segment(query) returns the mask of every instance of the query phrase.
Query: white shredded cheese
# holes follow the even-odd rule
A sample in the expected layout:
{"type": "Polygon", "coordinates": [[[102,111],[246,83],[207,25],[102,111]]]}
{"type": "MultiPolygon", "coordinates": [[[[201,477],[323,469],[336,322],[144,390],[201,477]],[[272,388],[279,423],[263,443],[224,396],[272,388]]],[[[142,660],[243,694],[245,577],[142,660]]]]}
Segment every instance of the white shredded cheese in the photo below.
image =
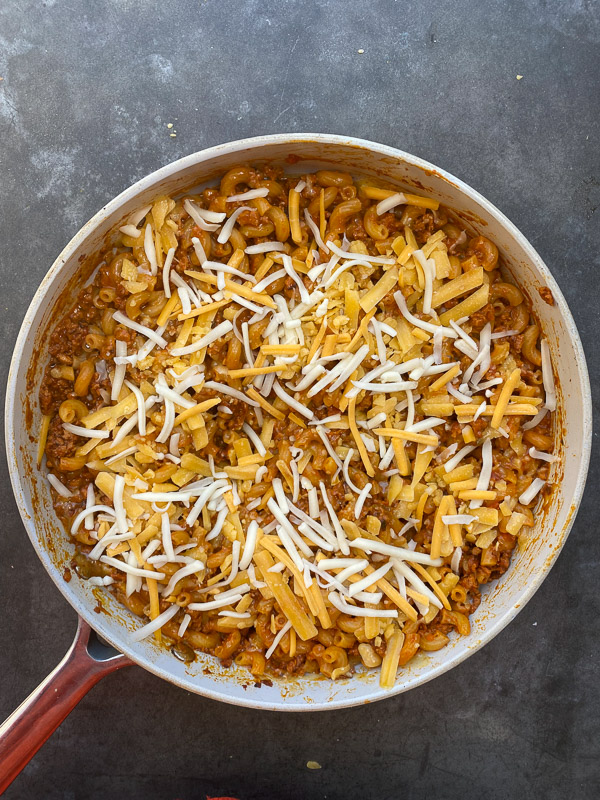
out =
{"type": "Polygon", "coordinates": [[[135,445],[121,451],[113,456],[105,460],[105,465],[109,466],[114,463],[133,454],[138,451],[139,448],[135,445]]]}
{"type": "MultiPolygon", "coordinates": [[[[99,560],[127,574],[130,574],[142,578],[149,578],[158,580],[162,580],[166,577],[165,573],[147,570],[131,566],[116,558],[107,556],[101,556],[99,560]]],[[[105,536],[99,544],[104,544],[105,536]]]]}
{"type": "Polygon", "coordinates": [[[236,222],[241,213],[245,211],[253,211],[254,209],[248,206],[241,206],[236,209],[227,220],[223,226],[217,238],[218,243],[223,244],[227,242],[230,237],[236,222]]]}
{"type": "Polygon", "coordinates": [[[443,338],[443,333],[440,331],[435,331],[433,335],[433,353],[434,363],[441,365],[443,358],[442,352],[443,338]]]}
{"type": "Polygon", "coordinates": [[[195,404],[194,401],[185,398],[178,392],[173,390],[167,385],[163,375],[160,375],[155,385],[155,390],[159,396],[169,400],[176,405],[186,409],[194,408],[195,404]]]}
{"type": "Polygon", "coordinates": [[[178,434],[172,434],[169,440],[169,450],[170,454],[176,457],[180,457],[179,441],[181,434],[177,433],[178,434]]]}
{"type": "Polygon", "coordinates": [[[128,530],[127,520],[125,510],[123,503],[123,494],[125,485],[125,481],[123,475],[115,475],[113,494],[113,503],[115,512],[117,529],[118,533],[126,533],[128,530]]]}
{"type": "Polygon", "coordinates": [[[456,574],[459,574],[460,564],[462,556],[462,547],[456,547],[453,553],[450,566],[452,571],[456,574]]]}
{"type": "Polygon", "coordinates": [[[163,443],[167,442],[172,432],[175,418],[175,407],[173,401],[165,396],[164,399],[164,420],[162,428],[160,432],[156,437],[156,442],[163,443]]]}
{"type": "Polygon", "coordinates": [[[447,474],[457,467],[462,460],[471,452],[476,449],[476,445],[466,445],[457,452],[455,456],[448,460],[444,465],[444,469],[447,474]]]}
{"type": "Polygon", "coordinates": [[[531,420],[523,424],[522,429],[525,431],[535,428],[544,418],[549,412],[549,410],[547,407],[543,407],[531,420]]]}
{"type": "MultiPolygon", "coordinates": [[[[493,465],[492,458],[492,441],[488,439],[483,444],[481,449],[482,455],[482,461],[481,468],[476,487],[477,490],[485,491],[489,489],[489,484],[493,465]]],[[[481,507],[483,500],[470,500],[470,508],[477,508],[481,507]]]]}
{"type": "Polygon", "coordinates": [[[393,563],[394,572],[402,575],[410,585],[412,585],[415,589],[426,597],[429,603],[440,609],[444,606],[439,599],[425,583],[404,563],[395,559],[393,563]]]}
{"type": "Polygon", "coordinates": [[[172,355],[177,356],[187,355],[198,351],[224,336],[234,328],[232,324],[229,320],[225,320],[218,325],[202,337],[191,344],[184,347],[174,348],[171,352],[172,355]]]}
{"type": "Polygon", "coordinates": [[[273,385],[273,390],[278,397],[290,407],[305,417],[310,420],[314,418],[314,412],[301,403],[297,401],[286,392],[276,379],[273,385]]]}
{"type": "MultiPolygon", "coordinates": [[[[138,421],[137,415],[134,415],[122,424],[113,440],[113,445],[115,446],[122,442],[131,430],[134,428],[138,421]]],[[[156,396],[151,396],[145,400],[145,410],[146,412],[154,406],[158,400],[156,396]]]]}
{"type": "Polygon", "coordinates": [[[480,335],[478,355],[472,363],[464,373],[464,380],[466,384],[470,382],[475,386],[488,370],[491,363],[491,354],[490,350],[491,334],[491,324],[488,322],[481,331],[480,335]],[[474,377],[474,372],[477,367],[479,367],[478,373],[474,377]]]}
{"type": "Polygon", "coordinates": [[[329,592],[328,597],[331,604],[341,612],[350,616],[386,618],[397,618],[399,613],[395,610],[382,609],[374,608],[376,609],[365,608],[348,604],[340,594],[336,592],[329,592]]]}
{"type": "Polygon", "coordinates": [[[133,392],[136,398],[137,406],[137,426],[140,435],[144,436],[146,433],[146,422],[145,399],[139,387],[129,381],[125,381],[125,385],[133,392]]]}
{"type": "MultiPolygon", "coordinates": [[[[349,472],[349,467],[352,457],[354,453],[354,449],[350,448],[347,453],[346,457],[343,463],[343,468],[342,470],[345,482],[353,492],[360,496],[361,493],[361,489],[353,483],[350,477],[349,472]]],[[[316,489],[315,492],[316,495],[316,489]]]]}
{"type": "Polygon", "coordinates": [[[244,431],[253,444],[257,451],[259,455],[264,456],[266,455],[267,451],[260,438],[246,421],[243,426],[244,431]]]}
{"type": "Polygon", "coordinates": [[[361,517],[362,510],[365,500],[370,497],[370,492],[372,487],[372,483],[367,483],[361,491],[358,496],[355,502],[354,515],[357,520],[361,517]]]}
{"type": "Polygon", "coordinates": [[[255,476],[254,483],[257,484],[261,483],[264,476],[268,473],[268,469],[265,465],[261,465],[256,472],[255,476]]]}
{"type": "Polygon", "coordinates": [[[412,314],[409,310],[402,292],[398,291],[394,293],[394,298],[398,307],[405,319],[414,326],[433,334],[437,331],[441,331],[444,337],[456,338],[457,335],[452,328],[437,325],[419,319],[412,314]]]}
{"type": "Polygon", "coordinates": [[[455,442],[446,448],[435,458],[438,463],[442,463],[448,459],[455,454],[458,448],[458,444],[459,443],[455,442]]]}
{"type": "Polygon", "coordinates": [[[291,622],[288,620],[276,635],[271,645],[268,649],[265,654],[265,659],[269,660],[272,655],[283,637],[292,626],[291,622]]]}
{"type": "MultiPolygon", "coordinates": [[[[358,567],[352,574],[359,572],[366,568],[369,564],[368,560],[356,558],[345,558],[335,557],[330,559],[325,558],[319,561],[319,568],[326,571],[334,569],[340,569],[345,571],[347,567],[358,567]]],[[[348,576],[340,577],[344,572],[340,572],[337,576],[340,582],[344,582],[348,576]]]]}
{"type": "Polygon", "coordinates": [[[281,541],[293,562],[301,572],[303,568],[302,560],[295,546],[301,541],[305,555],[311,556],[312,554],[309,548],[302,542],[301,537],[297,535],[292,526],[287,519],[285,513],[273,498],[270,498],[267,504],[269,509],[275,518],[278,524],[276,529],[281,541]]]}
{"type": "Polygon", "coordinates": [[[257,580],[256,576],[255,567],[251,562],[247,569],[249,580],[253,588],[258,589],[264,588],[268,585],[265,582],[257,580]]]}
{"type": "Polygon", "coordinates": [[[161,628],[175,616],[180,609],[178,605],[174,604],[160,614],[153,620],[130,635],[130,641],[137,642],[143,640],[161,628]]]}
{"type": "Polygon", "coordinates": [[[484,400],[478,407],[473,417],[473,421],[476,421],[486,409],[486,403],[484,400]]]}
{"type": "Polygon", "coordinates": [[[150,270],[152,275],[157,275],[157,259],[155,246],[152,227],[150,224],[147,224],[145,229],[144,244],[144,251],[150,265],[150,270]]]}
{"type": "Polygon", "coordinates": [[[218,214],[215,212],[211,212],[201,209],[188,199],[185,199],[183,205],[185,210],[192,218],[198,227],[207,231],[216,231],[219,227],[218,223],[225,219],[226,214],[222,213],[218,214]]]}
{"type": "Polygon", "coordinates": [[[388,561],[369,575],[353,583],[349,588],[349,596],[354,597],[375,584],[387,574],[391,568],[392,564],[388,561]]]}
{"type": "MultiPolygon", "coordinates": [[[[204,270],[221,272],[234,275],[242,278],[254,284],[256,283],[256,279],[252,274],[243,272],[226,264],[222,264],[218,262],[207,260],[203,265],[204,270]]],[[[219,288],[225,288],[224,286],[219,288]]]]}
{"type": "Polygon", "coordinates": [[[294,268],[292,258],[288,255],[284,253],[282,256],[283,266],[286,272],[298,286],[302,302],[305,303],[309,300],[309,294],[302,279],[298,274],[294,268]]]}
{"type": "Polygon", "coordinates": [[[372,552],[390,556],[396,559],[401,560],[411,561],[432,566],[441,566],[443,562],[441,558],[433,558],[427,554],[413,551],[407,548],[398,547],[373,540],[358,537],[351,542],[351,547],[359,549],[368,553],[372,552]]]}
{"type": "Polygon", "coordinates": [[[494,386],[502,384],[503,382],[502,378],[498,377],[482,383],[478,383],[478,390],[486,390],[494,386]]]}
{"type": "Polygon", "coordinates": [[[119,323],[141,334],[162,348],[166,347],[167,343],[165,339],[158,332],[153,330],[130,319],[120,311],[115,311],[112,317],[119,323]]]}
{"type": "Polygon", "coordinates": [[[119,231],[128,237],[135,239],[139,237],[141,231],[134,225],[130,224],[127,224],[119,228],[119,231]]]}
{"type": "MultiPolygon", "coordinates": [[[[59,495],[65,498],[72,497],[73,493],[53,474],[49,473],[47,476],[48,481],[55,490],[59,495]]],[[[86,528],[88,527],[86,523],[86,528]]],[[[87,517],[86,520],[87,523],[87,517]]]]}
{"type": "Polygon", "coordinates": [[[413,423],[410,427],[405,425],[405,429],[415,433],[418,433],[424,431],[429,431],[430,429],[446,423],[446,420],[442,418],[429,417],[416,423],[413,423]]]}
{"type": "Polygon", "coordinates": [[[304,208],[304,215],[306,222],[310,229],[314,237],[318,247],[323,251],[326,251],[327,248],[321,236],[319,228],[312,219],[308,209],[304,208]]]}
{"type": "Polygon", "coordinates": [[[339,519],[329,499],[325,485],[321,480],[320,487],[322,498],[330,518],[333,528],[335,532],[339,548],[343,555],[348,555],[350,551],[347,538],[339,519]]]}
{"type": "Polygon", "coordinates": [[[556,396],[555,385],[550,352],[548,343],[546,339],[541,339],[540,346],[542,365],[542,371],[543,383],[546,396],[544,406],[551,412],[556,409],[556,396]]]}
{"type": "Polygon", "coordinates": [[[191,241],[200,264],[202,267],[208,259],[206,253],[202,244],[197,237],[192,237],[191,241]]]}
{"type": "Polygon", "coordinates": [[[183,618],[178,630],[177,634],[179,638],[183,637],[191,621],[191,616],[186,613],[183,618]]]}
{"type": "Polygon", "coordinates": [[[352,380],[353,388],[346,395],[347,397],[356,396],[354,393],[351,395],[355,388],[357,390],[356,395],[361,390],[377,393],[395,393],[400,391],[404,391],[417,388],[417,383],[409,381],[398,381],[394,383],[373,383],[363,380],[352,380]]]}
{"type": "MultiPolygon", "coordinates": [[[[467,346],[466,350],[462,350],[473,359],[477,356],[479,349],[477,342],[468,334],[464,330],[456,321],[450,320],[449,324],[467,346]]],[[[458,348],[461,342],[455,342],[454,346],[458,348]]]]}
{"type": "Polygon", "coordinates": [[[263,291],[268,286],[272,283],[282,278],[287,274],[285,269],[281,269],[267,276],[262,280],[254,286],[253,291],[259,293],[263,291]]]}
{"type": "Polygon", "coordinates": [[[191,311],[191,302],[189,294],[187,288],[179,287],[177,290],[181,304],[183,314],[189,314],[191,311]]]}
{"type": "Polygon", "coordinates": [[[281,510],[284,514],[288,514],[290,509],[283,487],[282,483],[281,478],[277,477],[272,479],[272,487],[274,491],[276,500],[281,510]]]}
{"type": "Polygon", "coordinates": [[[259,531],[258,523],[254,520],[252,520],[249,525],[246,534],[246,538],[242,555],[239,562],[239,570],[246,570],[249,566],[253,557],[256,544],[258,529],[259,531]]]}
{"type": "Polygon", "coordinates": [[[228,513],[228,509],[226,505],[219,511],[217,515],[217,519],[213,527],[210,532],[205,536],[207,542],[215,538],[220,534],[226,519],[228,513]]]}
{"type": "Polygon", "coordinates": [[[111,585],[114,581],[113,577],[107,576],[102,577],[98,576],[93,576],[87,580],[92,585],[104,587],[111,585]]]}
{"type": "Polygon", "coordinates": [[[171,533],[170,522],[168,513],[164,512],[161,515],[161,527],[162,543],[163,549],[168,561],[172,561],[174,559],[175,555],[172,542],[171,533]]]}
{"type": "Polygon", "coordinates": [[[174,258],[175,252],[175,248],[170,248],[167,253],[163,267],[162,277],[163,279],[163,290],[167,298],[171,298],[170,277],[170,271],[172,263],[174,258]]]}
{"type": "MultiPolygon", "coordinates": [[[[433,283],[435,276],[435,261],[432,259],[428,259],[424,261],[423,268],[425,283],[423,298],[423,313],[431,315],[432,311],[433,283]]],[[[442,335],[440,331],[435,332],[438,336],[442,335]]]]}
{"type": "MultiPolygon", "coordinates": [[[[86,509],[92,508],[96,503],[94,487],[94,483],[90,483],[87,488],[86,495],[86,509]]],[[[94,517],[93,512],[85,516],[84,523],[84,528],[87,530],[93,530],[94,526],[94,517]]]]}
{"type": "Polygon", "coordinates": [[[246,619],[251,617],[251,613],[247,612],[222,611],[218,612],[218,616],[227,617],[234,619],[246,619]]]}
{"type": "Polygon", "coordinates": [[[227,202],[235,202],[255,199],[263,197],[267,197],[269,193],[269,189],[266,187],[261,187],[256,189],[252,189],[245,192],[227,197],[227,202]]]}
{"type": "Polygon", "coordinates": [[[390,264],[394,264],[396,260],[395,258],[380,256],[375,256],[368,254],[349,252],[339,247],[330,241],[327,241],[326,245],[329,250],[341,258],[346,259],[350,258],[367,263],[390,264]]]}
{"type": "Polygon", "coordinates": [[[324,445],[328,453],[333,460],[336,464],[339,469],[343,469],[343,465],[340,458],[335,452],[329,440],[327,433],[325,429],[322,425],[317,425],[315,429],[324,445]]]}
{"type": "Polygon", "coordinates": [[[132,213],[128,219],[127,223],[137,227],[140,223],[152,209],[152,205],[150,204],[132,213]]]}
{"type": "Polygon", "coordinates": [[[492,334],[490,339],[495,340],[502,338],[508,337],[516,335],[520,332],[516,330],[504,330],[506,331],[500,331],[492,334]]]}
{"type": "Polygon", "coordinates": [[[530,447],[528,452],[530,457],[536,459],[545,461],[551,463],[558,460],[558,456],[541,451],[538,450],[534,447],[530,447]]]}
{"type": "Polygon", "coordinates": [[[162,591],[163,596],[166,598],[172,594],[178,582],[183,578],[201,571],[205,568],[205,564],[198,560],[193,560],[192,562],[187,564],[175,572],[171,577],[167,585],[162,591]]]}
{"type": "Polygon", "coordinates": [[[396,193],[384,199],[377,204],[376,209],[377,215],[381,216],[385,213],[390,211],[400,205],[406,204],[407,202],[406,198],[403,193],[396,193]]]}
{"type": "Polygon", "coordinates": [[[446,383],[447,392],[464,404],[468,404],[472,402],[472,396],[456,389],[451,383],[446,383]]]}
{"type": "MultiPolygon", "coordinates": [[[[112,386],[110,398],[112,402],[118,401],[120,393],[126,373],[126,364],[117,362],[115,357],[115,369],[112,381],[112,386]]],[[[127,343],[116,339],[115,346],[115,351],[116,357],[121,359],[127,357],[127,343]]]]}
{"type": "Polygon", "coordinates": [[[545,484],[546,482],[539,478],[535,478],[530,485],[519,497],[519,503],[523,505],[529,505],[533,501],[545,484]]]}
{"type": "MultiPolygon", "coordinates": [[[[98,504],[90,507],[86,506],[83,510],[76,515],[71,527],[71,534],[74,535],[76,534],[82,521],[90,514],[99,513],[109,514],[111,516],[115,516],[115,510],[109,506],[102,504],[98,504]]],[[[50,481],[50,476],[47,477],[50,481]]]]}
{"type": "Polygon", "coordinates": [[[284,243],[277,241],[270,241],[249,246],[243,251],[247,254],[250,255],[274,251],[280,252],[285,250],[285,246],[284,243]]]}
{"type": "Polygon", "coordinates": [[[442,518],[443,523],[447,525],[456,524],[463,525],[467,525],[476,520],[477,517],[467,514],[452,514],[450,515],[443,515],[442,518]]]}
{"type": "Polygon", "coordinates": [[[70,423],[62,423],[62,427],[67,431],[78,436],[96,439],[102,439],[109,438],[109,432],[107,431],[88,429],[82,426],[75,425],[70,423]]]}
{"type": "Polygon", "coordinates": [[[211,389],[226,395],[231,396],[244,402],[251,406],[256,407],[260,406],[257,402],[247,397],[241,392],[219,382],[213,381],[207,381],[204,385],[206,389],[211,389]]]}

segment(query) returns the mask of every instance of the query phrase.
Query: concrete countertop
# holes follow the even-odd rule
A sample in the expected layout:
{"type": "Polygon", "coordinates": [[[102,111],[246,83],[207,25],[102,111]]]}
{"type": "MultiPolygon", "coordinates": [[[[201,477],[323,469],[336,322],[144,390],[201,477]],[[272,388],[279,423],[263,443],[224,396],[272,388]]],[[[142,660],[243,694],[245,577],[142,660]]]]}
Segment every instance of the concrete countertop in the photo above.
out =
{"type": "MultiPolygon", "coordinates": [[[[600,5],[586,0],[434,0],[428,2],[381,0],[93,0],[4,0],[0,6],[0,331],[0,364],[3,385],[18,327],[37,285],[64,244],[107,201],[140,177],[179,157],[219,142],[270,132],[317,131],[341,133],[387,143],[423,157],[464,179],[504,211],[532,242],[555,275],[571,307],[586,348],[593,388],[600,380],[598,329],[600,165],[599,136],[600,5]]],[[[190,695],[136,668],[115,673],[92,690],[4,795],[9,800],[198,800],[223,793],[246,800],[480,798],[597,798],[600,793],[600,653],[597,522],[593,499],[600,475],[597,446],[584,501],[564,552],[541,589],[514,622],[487,647],[435,682],[373,706],[316,715],[285,715],[235,708],[190,695]],[[306,769],[309,759],[322,764],[320,771],[306,769]]],[[[77,618],[48,578],[29,544],[14,503],[3,460],[1,481],[4,522],[0,544],[0,591],[2,618],[0,717],[5,717],[59,661],[72,640],[77,618]]]]}

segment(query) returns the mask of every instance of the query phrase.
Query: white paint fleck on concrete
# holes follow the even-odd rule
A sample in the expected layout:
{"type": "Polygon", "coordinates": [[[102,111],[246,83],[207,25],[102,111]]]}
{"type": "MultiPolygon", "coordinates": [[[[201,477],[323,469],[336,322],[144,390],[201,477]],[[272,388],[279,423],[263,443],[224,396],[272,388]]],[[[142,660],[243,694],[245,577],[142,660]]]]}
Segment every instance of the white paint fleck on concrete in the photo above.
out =
{"type": "Polygon", "coordinates": [[[156,78],[163,83],[168,83],[173,75],[173,65],[170,60],[159,54],[150,54],[147,58],[149,64],[156,78]]]}

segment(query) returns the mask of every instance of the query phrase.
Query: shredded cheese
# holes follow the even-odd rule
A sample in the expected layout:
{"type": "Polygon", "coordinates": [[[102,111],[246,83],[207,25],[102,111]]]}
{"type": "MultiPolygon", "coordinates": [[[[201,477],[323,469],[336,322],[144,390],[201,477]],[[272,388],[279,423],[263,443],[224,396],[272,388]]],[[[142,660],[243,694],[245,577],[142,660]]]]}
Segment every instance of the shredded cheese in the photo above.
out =
{"type": "Polygon", "coordinates": [[[218,243],[222,244],[226,243],[229,239],[239,215],[245,211],[253,211],[252,207],[248,206],[241,206],[234,211],[223,226],[217,238],[218,243]]]}
{"type": "Polygon", "coordinates": [[[519,502],[523,505],[528,505],[533,502],[533,501],[544,486],[546,482],[539,478],[535,478],[530,485],[519,497],[519,502]]]}
{"type": "Polygon", "coordinates": [[[235,202],[256,199],[262,197],[267,197],[269,193],[269,189],[266,187],[259,187],[261,188],[252,189],[240,194],[234,195],[227,197],[227,202],[235,202]]]}
{"type": "Polygon", "coordinates": [[[134,642],[139,642],[151,635],[160,629],[175,616],[180,609],[178,605],[172,605],[150,622],[144,626],[138,629],[130,635],[130,640],[134,642]]]}
{"type": "Polygon", "coordinates": [[[549,347],[548,343],[546,339],[542,339],[540,345],[542,364],[542,374],[544,387],[546,395],[544,406],[551,412],[556,410],[556,394],[552,364],[549,347]]]}
{"type": "Polygon", "coordinates": [[[158,332],[151,329],[132,320],[119,311],[117,311],[112,314],[115,321],[139,333],[144,336],[163,349],[167,346],[167,341],[158,332]]]}
{"type": "Polygon", "coordinates": [[[379,202],[376,207],[376,212],[379,216],[392,210],[399,205],[403,205],[407,203],[406,196],[402,193],[395,193],[384,199],[379,202]]]}
{"type": "MultiPolygon", "coordinates": [[[[492,456],[492,441],[488,439],[483,444],[481,449],[482,457],[482,462],[481,469],[476,488],[476,492],[487,492],[489,488],[489,484],[493,465],[492,456]]],[[[475,498],[470,501],[470,508],[479,508],[482,504],[482,500],[475,498]]],[[[464,492],[458,495],[465,497],[464,492]]]]}
{"type": "MultiPolygon", "coordinates": [[[[464,271],[436,217],[436,232],[418,243],[410,222],[384,240],[349,240],[335,221],[334,192],[311,177],[274,182],[256,177],[237,181],[248,190],[227,196],[184,198],[182,205],[162,197],[121,225],[122,244],[133,252],[122,264],[120,277],[137,313],[112,311],[114,322],[134,332],[126,344],[117,338],[113,363],[98,356],[94,368],[111,389],[100,389],[104,405],[90,413],[76,403],[61,410],[61,429],[80,438],[74,456],[94,474],[70,529],[91,543],[89,558],[109,566],[116,576],[91,580],[100,588],[116,580],[119,594],[147,593],[147,623],[134,631],[133,642],[149,636],[183,638],[193,645],[198,614],[209,613],[217,632],[253,631],[259,597],[273,604],[269,627],[274,638],[264,657],[278,661],[305,653],[297,641],[316,640],[319,629],[336,631],[338,612],[358,619],[366,641],[385,646],[383,685],[391,685],[402,652],[405,622],[429,625],[440,609],[451,610],[451,592],[473,547],[487,550],[502,529],[516,536],[532,520],[522,507],[533,503],[547,482],[537,477],[514,497],[499,467],[505,447],[521,453],[519,433],[535,427],[556,407],[556,390],[547,339],[541,338],[542,384],[532,392],[526,355],[522,373],[506,350],[515,331],[477,325],[472,316],[494,297],[495,274],[478,267],[464,271]],[[242,214],[270,218],[276,241],[256,241],[242,214]],[[379,508],[383,501],[400,522],[392,528],[379,508]],[[187,256],[177,250],[182,234],[192,238],[187,256]],[[281,187],[289,189],[287,209],[281,187]]],[[[381,218],[383,231],[396,208],[409,204],[436,210],[437,200],[359,184],[360,203],[381,218]]],[[[521,473],[529,481],[537,460],[551,464],[558,457],[531,435],[521,473]]],[[[54,497],[73,498],[70,479],[48,474],[54,497]]],[[[56,367],[56,376],[77,383],[78,356],[73,367],[56,367]]],[[[38,459],[43,455],[52,417],[43,417],[38,459]]],[[[332,670],[334,680],[347,672],[344,666],[332,670]]]]}
{"type": "Polygon", "coordinates": [[[48,472],[47,479],[50,484],[61,497],[68,498],[73,496],[73,493],[54,475],[48,472]]]}

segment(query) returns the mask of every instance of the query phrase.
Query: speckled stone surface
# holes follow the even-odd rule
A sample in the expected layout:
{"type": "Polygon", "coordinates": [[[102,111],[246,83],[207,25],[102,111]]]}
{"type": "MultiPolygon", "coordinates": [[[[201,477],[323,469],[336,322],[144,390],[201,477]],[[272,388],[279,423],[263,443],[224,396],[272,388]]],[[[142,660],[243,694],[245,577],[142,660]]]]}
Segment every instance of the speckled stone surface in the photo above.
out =
{"type": "MultiPolygon", "coordinates": [[[[535,245],[555,275],[572,308],[586,348],[593,387],[599,382],[598,331],[600,163],[599,136],[600,5],[592,0],[431,0],[427,3],[386,0],[199,0],[3,0],[0,6],[0,365],[3,385],[19,323],[40,280],[66,241],[107,201],[138,178],[179,157],[220,142],[268,132],[319,131],[347,134],[383,142],[422,156],[467,181],[503,210],[535,245]]],[[[250,800],[485,798],[589,799],[600,796],[600,699],[597,513],[594,498],[599,476],[597,446],[586,496],[564,552],[544,585],[515,621],[488,646],[447,675],[415,691],[375,705],[323,715],[286,715],[239,709],[190,695],[134,667],[114,674],[93,689],[5,794],[8,800],[196,800],[223,794],[250,800]],[[322,764],[321,770],[307,770],[309,759],[322,764]]],[[[76,618],[38,562],[21,525],[2,462],[0,717],[6,716],[61,659],[75,632],[76,618]]]]}

